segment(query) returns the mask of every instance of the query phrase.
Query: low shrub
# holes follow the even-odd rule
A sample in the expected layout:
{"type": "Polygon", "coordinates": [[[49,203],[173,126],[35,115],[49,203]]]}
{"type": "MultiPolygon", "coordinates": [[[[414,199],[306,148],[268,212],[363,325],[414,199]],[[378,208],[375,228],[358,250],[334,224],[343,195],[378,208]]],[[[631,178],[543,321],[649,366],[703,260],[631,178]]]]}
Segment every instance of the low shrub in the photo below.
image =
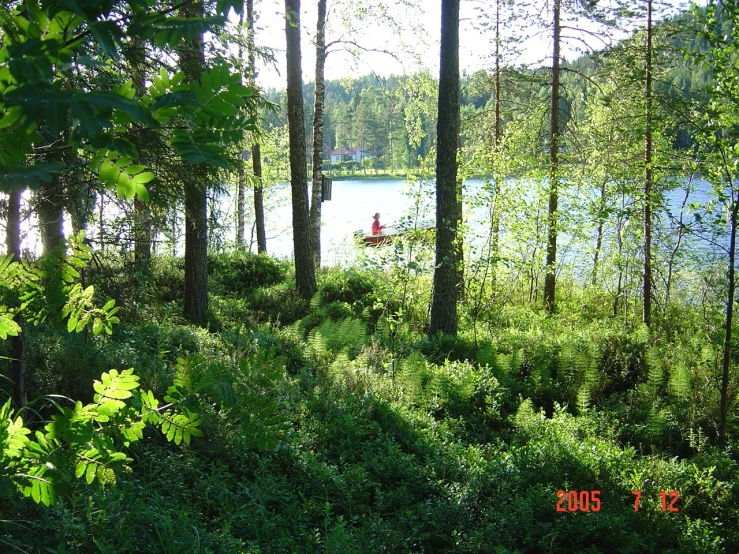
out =
{"type": "Polygon", "coordinates": [[[284,281],[288,271],[284,262],[280,262],[265,254],[255,254],[239,251],[235,251],[227,253],[209,256],[208,260],[209,282],[210,291],[215,294],[242,296],[259,287],[267,287],[284,281]]]}

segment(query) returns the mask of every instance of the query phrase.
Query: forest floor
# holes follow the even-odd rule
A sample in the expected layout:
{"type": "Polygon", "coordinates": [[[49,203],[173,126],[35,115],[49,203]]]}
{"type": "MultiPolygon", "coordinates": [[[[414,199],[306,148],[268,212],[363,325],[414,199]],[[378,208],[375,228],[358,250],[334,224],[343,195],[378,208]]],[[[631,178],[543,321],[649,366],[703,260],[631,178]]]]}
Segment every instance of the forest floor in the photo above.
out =
{"type": "Polygon", "coordinates": [[[35,398],[54,391],[85,402],[92,398],[92,381],[109,369],[134,367],[143,384],[161,398],[175,376],[190,384],[191,408],[202,414],[204,435],[186,446],[169,443],[152,429],[128,450],[130,471],[120,472],[114,485],[89,487],[81,480],[50,509],[14,495],[0,506],[0,551],[57,553],[116,552],[228,553],[527,552],[739,552],[739,474],[736,409],[730,426],[732,440],[727,448],[714,447],[718,391],[712,381],[718,347],[695,330],[700,321],[689,306],[679,307],[659,332],[610,316],[611,303],[604,294],[569,289],[556,316],[548,316],[537,306],[515,301],[481,317],[462,304],[460,337],[430,340],[425,335],[429,279],[414,279],[399,296],[398,279],[354,270],[324,270],[319,275],[319,294],[309,303],[296,296],[288,267],[267,257],[231,254],[210,258],[211,318],[207,329],[182,319],[183,262],[177,259],[154,259],[149,272],[134,271],[120,259],[110,258],[89,277],[101,299],[116,298],[121,320],[111,337],[70,333],[50,322],[32,329],[27,340],[30,396],[35,398]]]}

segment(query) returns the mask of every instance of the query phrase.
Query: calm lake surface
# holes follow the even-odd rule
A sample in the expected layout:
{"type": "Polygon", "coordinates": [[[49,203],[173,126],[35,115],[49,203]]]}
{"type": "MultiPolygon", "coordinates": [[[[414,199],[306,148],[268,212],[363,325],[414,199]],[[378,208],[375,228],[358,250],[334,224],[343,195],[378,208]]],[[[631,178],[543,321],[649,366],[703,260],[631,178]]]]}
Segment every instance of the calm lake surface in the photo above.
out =
{"type": "MultiPolygon", "coordinates": [[[[332,200],[322,203],[322,265],[350,265],[357,259],[358,249],[354,244],[353,235],[355,231],[370,232],[373,213],[380,211],[382,225],[388,225],[396,222],[419,209],[418,217],[420,221],[434,219],[435,213],[434,182],[411,183],[401,180],[381,180],[373,181],[344,180],[333,182],[332,200]]],[[[281,258],[292,258],[293,254],[290,195],[289,184],[282,184],[270,189],[266,205],[266,219],[269,254],[281,258]]],[[[487,219],[487,211],[484,207],[472,208],[466,206],[465,211],[466,223],[472,230],[487,219]]],[[[668,210],[678,216],[685,192],[678,189],[665,194],[668,210]]],[[[695,202],[705,203],[711,197],[709,183],[702,181],[691,195],[688,203],[695,202]]],[[[471,180],[464,183],[466,198],[474,195],[485,183],[481,180],[471,180]]],[[[568,237],[563,235],[559,241],[562,255],[566,257],[568,250],[568,237]]],[[[570,255],[575,255],[575,251],[570,250],[570,255]]]]}
{"type": "MultiPolygon", "coordinates": [[[[361,230],[369,235],[375,212],[380,212],[381,216],[380,220],[383,225],[389,225],[398,221],[409,213],[415,203],[410,195],[411,185],[402,180],[357,181],[333,181],[332,200],[323,202],[322,207],[322,224],[321,245],[322,265],[326,266],[351,264],[356,258],[357,249],[354,245],[353,233],[361,230]]],[[[268,245],[268,252],[276,257],[289,258],[293,257],[292,227],[292,216],[289,185],[285,184],[275,191],[266,218],[268,245]]],[[[433,196],[425,195],[420,215],[420,220],[433,218],[433,196]]]]}

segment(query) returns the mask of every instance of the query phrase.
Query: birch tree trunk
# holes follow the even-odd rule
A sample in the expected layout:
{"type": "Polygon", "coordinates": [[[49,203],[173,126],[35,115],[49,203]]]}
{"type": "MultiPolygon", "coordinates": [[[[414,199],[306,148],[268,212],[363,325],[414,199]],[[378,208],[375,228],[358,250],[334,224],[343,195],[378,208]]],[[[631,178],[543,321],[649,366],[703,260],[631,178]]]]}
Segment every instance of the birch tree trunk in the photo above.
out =
{"type": "Polygon", "coordinates": [[[315,86],[313,129],[312,160],[312,191],[310,209],[310,220],[311,246],[316,268],[320,268],[321,260],[321,208],[322,184],[323,118],[325,93],[324,70],[326,54],[325,39],[326,7],[326,0],[318,0],[318,14],[316,30],[316,53],[315,86]]]}

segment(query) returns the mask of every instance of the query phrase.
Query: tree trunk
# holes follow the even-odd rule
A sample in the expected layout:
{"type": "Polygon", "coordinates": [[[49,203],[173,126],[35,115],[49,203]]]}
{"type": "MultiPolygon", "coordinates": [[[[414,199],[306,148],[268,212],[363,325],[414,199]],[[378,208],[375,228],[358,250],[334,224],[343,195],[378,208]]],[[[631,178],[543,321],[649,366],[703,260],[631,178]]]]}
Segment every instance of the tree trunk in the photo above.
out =
{"type": "MultiPolygon", "coordinates": [[[[501,69],[500,64],[501,60],[500,45],[501,41],[500,28],[500,4],[501,0],[496,0],[496,26],[495,49],[495,109],[494,146],[494,150],[497,155],[499,149],[502,136],[501,125],[501,69]]],[[[495,286],[497,275],[499,253],[500,233],[500,181],[499,172],[496,168],[493,178],[493,204],[491,212],[491,252],[492,276],[493,286],[495,286]]]]}
{"type": "Polygon", "coordinates": [[[652,143],[652,0],[647,0],[647,16],[645,70],[645,165],[644,202],[644,255],[643,278],[643,323],[648,326],[651,324],[651,304],[652,298],[651,289],[652,275],[651,258],[652,196],[653,192],[652,143]]]}
{"type": "Polygon", "coordinates": [[[63,227],[64,223],[63,196],[63,188],[60,182],[60,177],[55,174],[49,183],[42,183],[37,190],[36,195],[36,207],[38,216],[39,230],[41,237],[44,256],[63,244],[64,234],[63,227]]]}
{"type": "MultiPolygon", "coordinates": [[[[261,157],[261,147],[259,142],[255,139],[252,146],[252,164],[254,176],[254,203],[258,253],[267,253],[267,248],[265,222],[263,192],[261,157]]],[[[253,0],[247,0],[247,20],[249,29],[248,42],[248,61],[250,69],[250,78],[249,82],[252,87],[256,87],[256,75],[254,31],[253,0]]]]}
{"type": "Polygon", "coordinates": [[[255,142],[252,147],[252,156],[253,170],[255,178],[254,189],[255,222],[256,228],[258,253],[267,253],[267,247],[264,208],[261,158],[261,148],[259,143],[255,142]]]}
{"type": "Polygon", "coordinates": [[[728,403],[729,374],[731,364],[732,344],[733,309],[736,283],[735,269],[736,234],[737,230],[737,220],[739,213],[739,197],[734,197],[730,216],[730,231],[728,257],[728,286],[724,338],[722,370],[718,440],[721,445],[726,443],[726,426],[728,403]]]}
{"type": "Polygon", "coordinates": [[[602,242],[605,219],[604,215],[606,206],[606,179],[604,179],[601,184],[600,191],[600,198],[596,242],[593,260],[593,269],[591,281],[592,286],[596,286],[597,280],[600,253],[602,248],[602,242]]]}
{"type": "MultiPolygon", "coordinates": [[[[134,261],[145,263],[151,259],[152,230],[152,214],[146,202],[137,197],[134,201],[134,261]]],[[[146,93],[145,54],[144,45],[139,37],[133,37],[130,46],[127,51],[127,56],[131,64],[132,72],[132,80],[136,88],[137,96],[143,97],[146,93]]]]}
{"type": "Polygon", "coordinates": [[[150,210],[144,201],[137,197],[134,199],[134,224],[135,228],[134,247],[134,257],[135,261],[144,263],[150,261],[151,257],[152,237],[152,218],[150,210]]]}
{"type": "MultiPolygon", "coordinates": [[[[21,330],[17,336],[9,336],[10,350],[11,379],[13,384],[12,399],[14,407],[19,410],[23,409],[27,402],[25,380],[25,349],[23,316],[19,313],[14,317],[14,321],[20,326],[21,330]]],[[[15,189],[9,193],[6,233],[7,254],[13,256],[13,260],[17,262],[21,261],[21,251],[20,218],[22,191],[15,189]]]]}
{"type": "Polygon", "coordinates": [[[245,192],[246,184],[245,163],[244,156],[238,161],[238,167],[237,171],[238,175],[237,194],[237,227],[236,242],[238,250],[244,250],[245,242],[245,192]]]}
{"type": "MultiPolygon", "coordinates": [[[[237,173],[237,203],[236,210],[237,214],[236,243],[237,249],[243,251],[245,246],[245,200],[246,178],[245,165],[246,151],[243,151],[238,162],[237,173]]],[[[250,44],[253,37],[252,29],[253,25],[253,0],[247,0],[247,18],[248,28],[247,43],[250,44]]],[[[243,45],[240,41],[239,44],[237,57],[241,65],[241,75],[244,71],[243,56],[244,52],[243,45]]],[[[239,30],[243,30],[244,16],[242,11],[239,20],[239,30]]],[[[254,74],[254,68],[251,64],[248,69],[251,76],[254,74]]],[[[248,47],[250,53],[252,47],[248,47]]]]}
{"type": "Polygon", "coordinates": [[[316,268],[320,268],[321,258],[321,243],[320,238],[321,222],[322,170],[324,96],[325,94],[324,71],[326,54],[325,39],[326,7],[326,0],[318,0],[318,12],[316,38],[315,98],[314,103],[312,161],[312,190],[310,210],[310,221],[311,243],[316,268]]]}
{"type": "Polygon", "coordinates": [[[556,254],[557,244],[558,222],[559,151],[560,119],[559,109],[560,85],[560,12],[561,0],[554,0],[553,11],[553,41],[551,111],[550,132],[550,186],[548,212],[548,233],[544,290],[544,305],[548,312],[553,312],[555,308],[556,254]]]}
{"type": "MultiPolygon", "coordinates": [[[[206,184],[209,176],[205,165],[189,165],[184,178],[185,206],[185,258],[184,315],[199,323],[205,322],[208,310],[207,235],[207,203],[206,184]]],[[[202,34],[198,33],[191,41],[184,44],[180,51],[180,66],[188,82],[198,81],[206,67],[202,34]]],[[[179,14],[183,17],[202,17],[203,13],[202,4],[192,4],[182,7],[179,14]]]]}
{"type": "Polygon", "coordinates": [[[437,134],[436,187],[436,263],[429,333],[431,337],[440,332],[454,337],[457,333],[457,254],[456,249],[458,206],[457,167],[457,151],[459,136],[460,113],[459,86],[459,0],[442,0],[441,17],[441,39],[437,134]]]}
{"type": "Polygon", "coordinates": [[[300,40],[300,0],[285,0],[286,27],[287,87],[287,114],[289,130],[293,235],[297,291],[303,298],[310,299],[316,292],[316,283],[313,256],[311,250],[308,205],[305,126],[302,92],[301,57],[300,40]]]}

